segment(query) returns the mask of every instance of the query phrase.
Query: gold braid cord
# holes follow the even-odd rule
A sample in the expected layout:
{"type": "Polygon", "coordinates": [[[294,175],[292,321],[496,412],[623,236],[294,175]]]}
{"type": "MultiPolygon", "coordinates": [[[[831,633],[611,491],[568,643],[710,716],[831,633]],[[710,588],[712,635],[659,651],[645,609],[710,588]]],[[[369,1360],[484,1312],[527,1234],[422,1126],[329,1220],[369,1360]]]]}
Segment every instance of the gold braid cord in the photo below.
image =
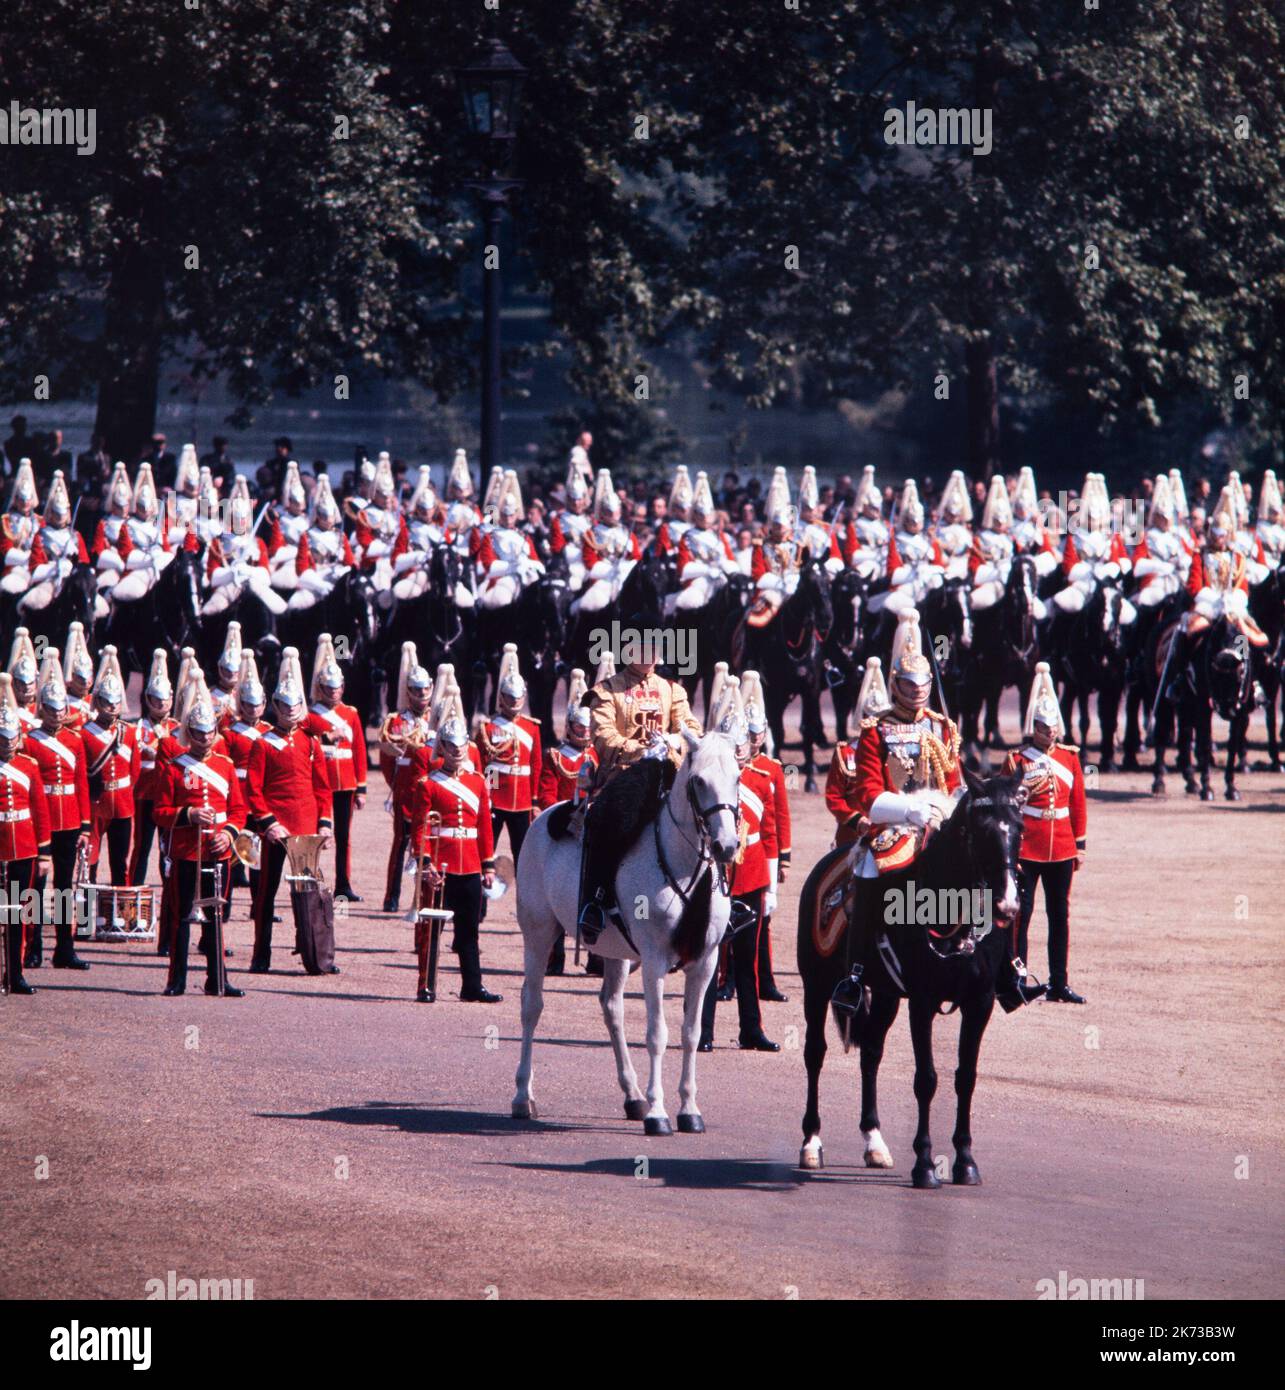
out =
{"type": "Polygon", "coordinates": [[[931,732],[921,734],[917,778],[923,785],[931,781],[942,794],[948,791],[948,775],[956,770],[961,743],[958,731],[950,721],[932,711],[927,711],[928,717],[939,720],[948,732],[948,740],[944,742],[931,732]]]}

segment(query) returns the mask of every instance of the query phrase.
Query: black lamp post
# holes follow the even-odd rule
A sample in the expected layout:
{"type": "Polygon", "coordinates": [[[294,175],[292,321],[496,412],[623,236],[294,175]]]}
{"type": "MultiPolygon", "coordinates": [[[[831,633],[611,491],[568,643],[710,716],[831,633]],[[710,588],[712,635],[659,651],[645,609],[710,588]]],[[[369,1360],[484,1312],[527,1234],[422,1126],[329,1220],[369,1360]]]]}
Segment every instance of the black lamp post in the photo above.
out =
{"type": "MultiPolygon", "coordinates": [[[[510,191],[520,186],[522,181],[504,177],[517,127],[521,95],[528,72],[499,39],[492,39],[485,55],[477,63],[455,71],[471,132],[486,151],[487,176],[465,184],[480,194],[484,223],[484,246],[497,245],[500,220],[510,191]]],[[[500,320],[500,268],[487,269],[484,264],[484,299],[481,422],[481,475],[483,488],[493,468],[500,465],[501,387],[500,320]]]]}

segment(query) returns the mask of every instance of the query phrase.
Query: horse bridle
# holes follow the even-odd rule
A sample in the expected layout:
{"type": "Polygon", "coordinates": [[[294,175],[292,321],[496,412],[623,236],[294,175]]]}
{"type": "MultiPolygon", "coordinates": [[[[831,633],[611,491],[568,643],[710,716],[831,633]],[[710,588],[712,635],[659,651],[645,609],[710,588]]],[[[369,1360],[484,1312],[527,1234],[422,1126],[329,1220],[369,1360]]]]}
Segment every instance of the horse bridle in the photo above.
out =
{"type": "MultiPolygon", "coordinates": [[[[930,927],[927,934],[929,947],[939,958],[946,959],[954,953],[971,954],[977,944],[989,934],[995,925],[992,921],[970,923],[968,939],[962,943],[958,952],[943,952],[937,949],[932,938],[945,942],[952,942],[959,935],[963,922],[956,924],[955,928],[945,935],[936,932],[930,927]]],[[[968,806],[992,806],[994,802],[992,797],[975,797],[970,793],[968,806]]],[[[979,878],[975,878],[966,888],[970,895],[979,891],[986,892],[986,884],[979,878]]],[[[971,847],[971,835],[966,817],[960,829],[966,847],[971,847]]],[[[1005,866],[1017,879],[1018,867],[1015,858],[1006,858],[1005,866]]],[[[1015,828],[1005,824],[1005,847],[1009,848],[1011,835],[1017,833],[1015,828]]]]}
{"type": "MultiPolygon", "coordinates": [[[[686,789],[689,804],[696,822],[698,834],[697,847],[698,858],[685,890],[679,883],[671,871],[664,854],[660,833],[661,815],[657,815],[654,822],[654,837],[658,861],[667,884],[686,905],[704,868],[713,861],[710,845],[711,839],[709,820],[720,811],[731,812],[739,834],[740,814],[739,800],[735,805],[720,802],[703,809],[697,802],[694,788],[690,779],[686,789]]],[[[730,890],[730,881],[727,866],[720,863],[715,865],[721,890],[726,896],[730,890]]],[[[673,810],[670,795],[666,791],[662,811],[667,809],[677,829],[683,834],[683,828],[673,810]]]]}

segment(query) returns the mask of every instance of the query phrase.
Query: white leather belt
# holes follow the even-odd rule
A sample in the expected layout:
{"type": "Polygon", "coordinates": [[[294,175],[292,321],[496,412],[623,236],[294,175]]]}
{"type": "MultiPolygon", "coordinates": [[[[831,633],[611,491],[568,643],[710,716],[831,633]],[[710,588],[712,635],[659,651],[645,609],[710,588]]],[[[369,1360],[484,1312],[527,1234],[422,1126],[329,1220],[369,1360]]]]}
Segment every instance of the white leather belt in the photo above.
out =
{"type": "Polygon", "coordinates": [[[499,773],[505,775],[517,777],[530,777],[530,771],[529,767],[493,763],[487,765],[487,773],[499,773]]]}
{"type": "Polygon", "coordinates": [[[154,770],[156,763],[155,759],[150,760],[140,760],[140,767],[142,771],[147,771],[154,770]]]}
{"type": "Polygon", "coordinates": [[[326,745],[324,748],[324,753],[326,758],[341,760],[346,759],[350,760],[353,756],[352,749],[344,747],[335,747],[326,745]]]}
{"type": "Polygon", "coordinates": [[[439,833],[444,838],[471,840],[477,838],[479,832],[474,828],[457,828],[443,827],[439,833]]]}
{"type": "Polygon", "coordinates": [[[127,778],[108,780],[103,783],[103,791],[109,791],[122,790],[130,787],[130,780],[127,778]]]}
{"type": "Polygon", "coordinates": [[[395,765],[399,767],[410,765],[410,758],[405,756],[396,758],[395,765]]]}
{"type": "Polygon", "coordinates": [[[62,796],[73,795],[77,792],[74,784],[44,784],[44,791],[46,795],[55,795],[62,796]]]}
{"type": "Polygon", "coordinates": [[[236,768],[236,776],[240,779],[246,779],[248,776],[248,768],[236,768]]]}
{"type": "Polygon", "coordinates": [[[1063,807],[1046,810],[1024,806],[1023,815],[1029,818],[1047,820],[1061,820],[1069,817],[1069,808],[1063,807]]]}
{"type": "Polygon", "coordinates": [[[759,843],[761,839],[761,835],[759,833],[755,833],[747,837],[746,843],[746,847],[759,843]]]}
{"type": "Polygon", "coordinates": [[[27,821],[31,819],[31,813],[29,809],[7,812],[0,812],[0,823],[11,823],[27,821]]]}

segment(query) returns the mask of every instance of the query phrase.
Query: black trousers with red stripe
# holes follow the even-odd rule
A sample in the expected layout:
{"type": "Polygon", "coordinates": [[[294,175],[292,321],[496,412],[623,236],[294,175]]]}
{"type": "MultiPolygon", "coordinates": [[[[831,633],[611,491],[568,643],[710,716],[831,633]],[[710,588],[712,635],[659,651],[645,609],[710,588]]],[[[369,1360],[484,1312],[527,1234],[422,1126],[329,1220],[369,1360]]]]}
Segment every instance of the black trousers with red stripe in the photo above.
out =
{"type": "Polygon", "coordinates": [[[335,893],[341,895],[342,891],[351,887],[351,864],[350,841],[355,791],[350,790],[336,790],[332,792],[333,808],[333,824],[335,840],[335,893]]]}
{"type": "MultiPolygon", "coordinates": [[[[129,856],[134,821],[128,817],[117,817],[106,822],[104,836],[106,840],[110,874],[109,884],[113,886],[128,886],[130,882],[129,876],[129,856]]],[[[91,881],[98,882],[98,864],[91,864],[90,869],[91,881]]],[[[99,861],[101,862],[102,854],[100,841],[99,861]]]]}
{"type": "MultiPolygon", "coordinates": [[[[741,929],[731,939],[730,949],[731,969],[734,976],[741,1038],[749,1038],[761,1031],[762,1019],[759,997],[759,939],[763,924],[763,902],[766,890],[760,889],[736,897],[733,901],[745,904],[755,915],[754,923],[741,929]]],[[[701,1030],[703,1035],[712,1035],[717,1001],[717,969],[703,1000],[701,1030]]]]}
{"type": "Polygon", "coordinates": [[[155,802],[149,799],[135,802],[135,825],[133,849],[130,859],[127,883],[132,887],[145,884],[149,857],[158,829],[153,816],[155,802]]]}
{"type": "Polygon", "coordinates": [[[254,905],[254,919],[255,931],[251,966],[266,969],[270,966],[275,901],[287,859],[286,840],[270,841],[264,838],[261,850],[261,863],[254,905]]]}
{"type": "MultiPolygon", "coordinates": [[[[81,833],[78,827],[65,830],[52,832],[49,853],[52,869],[53,887],[57,890],[70,890],[74,878],[76,847],[81,833]]],[[[36,919],[29,928],[29,939],[26,957],[31,964],[40,964],[43,957],[43,929],[49,915],[43,903],[43,895],[48,876],[42,875],[36,878],[34,886],[42,899],[36,919]]],[[[58,901],[60,907],[54,912],[55,942],[55,963],[74,954],[74,921],[59,920],[67,915],[63,909],[68,901],[65,897],[58,901]]]]}
{"type": "MultiPolygon", "coordinates": [[[[214,863],[206,862],[200,866],[200,881],[198,886],[198,866],[195,861],[179,859],[173,862],[172,871],[176,886],[177,917],[170,954],[168,985],[181,989],[186,988],[191,925],[195,915],[194,904],[197,897],[212,898],[216,891],[216,881],[220,895],[225,891],[231,865],[229,860],[220,864],[217,880],[214,863]]],[[[226,980],[223,957],[217,947],[213,907],[200,908],[202,923],[202,938],[208,946],[206,953],[206,983],[209,988],[216,988],[221,972],[226,980]]]]}
{"type": "Polygon", "coordinates": [[[385,892],[385,902],[391,904],[391,910],[396,911],[400,902],[401,886],[411,833],[411,821],[404,816],[399,808],[395,806],[393,814],[393,832],[387,869],[385,892]]]}
{"type": "Polygon", "coordinates": [[[1055,989],[1066,986],[1069,954],[1069,900],[1075,863],[1074,859],[1048,862],[1019,860],[1019,888],[1020,908],[1017,953],[1029,967],[1028,932],[1034,909],[1036,882],[1043,882],[1045,908],[1048,921],[1048,943],[1049,985],[1055,989]]]}
{"type": "Polygon", "coordinates": [[[23,977],[24,919],[33,914],[30,909],[23,906],[21,895],[34,886],[36,861],[35,857],[0,863],[0,913],[4,913],[8,980],[13,984],[23,977]]]}

